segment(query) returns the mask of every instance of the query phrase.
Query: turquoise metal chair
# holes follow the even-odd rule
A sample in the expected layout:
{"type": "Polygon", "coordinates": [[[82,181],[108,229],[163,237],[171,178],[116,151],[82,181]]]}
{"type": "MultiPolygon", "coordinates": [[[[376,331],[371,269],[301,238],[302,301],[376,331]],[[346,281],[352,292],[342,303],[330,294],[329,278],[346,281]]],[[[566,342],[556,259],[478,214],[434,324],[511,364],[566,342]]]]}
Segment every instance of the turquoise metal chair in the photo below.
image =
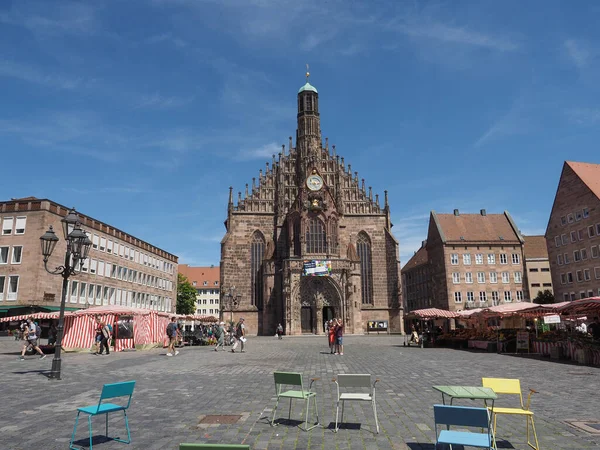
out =
{"type": "Polygon", "coordinates": [[[289,398],[290,400],[288,419],[291,418],[292,399],[299,399],[306,402],[305,417],[305,425],[303,431],[308,431],[319,425],[318,409],[316,399],[316,393],[311,391],[312,384],[320,378],[312,378],[308,390],[303,389],[302,373],[290,372],[274,372],[274,377],[277,399],[273,412],[273,416],[271,422],[271,426],[274,426],[275,417],[278,404],[281,398],[289,398]],[[310,405],[310,401],[314,396],[314,406],[316,417],[316,423],[308,428],[308,417],[310,405]],[[301,388],[298,390],[283,390],[281,386],[295,386],[301,388]]]}
{"type": "Polygon", "coordinates": [[[93,434],[92,433],[92,417],[98,415],[104,414],[106,421],[106,432],[105,436],[109,439],[128,444],[131,442],[130,432],[126,410],[130,407],[132,396],[136,381],[129,381],[120,383],[106,384],[103,387],[98,404],[79,408],[70,442],[70,450],[80,450],[72,445],[75,438],[79,417],[81,413],[88,414],[89,442],[89,446],[90,450],[93,448],[92,443],[93,434]],[[112,438],[108,436],[108,414],[119,411],[123,411],[127,433],[127,440],[121,439],[117,436],[112,438]],[[104,402],[104,400],[118,398],[121,397],[128,397],[126,404],[120,404],[104,402]]]}
{"type": "Polygon", "coordinates": [[[211,444],[189,443],[183,443],[179,445],[179,450],[250,450],[250,445],[228,444],[211,444]]]}
{"type": "Polygon", "coordinates": [[[468,407],[445,405],[434,405],[434,416],[436,436],[436,448],[438,448],[438,444],[448,444],[451,450],[453,445],[458,445],[490,449],[496,450],[495,440],[491,425],[491,416],[487,408],[468,407]],[[485,432],[476,432],[449,430],[449,426],[472,427],[485,430],[485,432]],[[437,432],[438,425],[445,425],[448,429],[437,432]]]}

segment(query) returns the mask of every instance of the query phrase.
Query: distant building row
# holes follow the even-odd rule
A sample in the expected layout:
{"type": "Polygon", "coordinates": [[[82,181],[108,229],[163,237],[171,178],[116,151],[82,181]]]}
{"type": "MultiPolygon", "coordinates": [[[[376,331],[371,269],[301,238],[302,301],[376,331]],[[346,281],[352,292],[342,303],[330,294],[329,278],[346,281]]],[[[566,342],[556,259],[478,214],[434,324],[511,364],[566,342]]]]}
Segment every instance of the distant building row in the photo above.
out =
{"type": "Polygon", "coordinates": [[[186,264],[181,264],[179,267],[179,273],[185,276],[196,290],[196,314],[201,315],[212,315],[218,317],[220,312],[220,268],[212,266],[208,267],[192,267],[186,264]]]}
{"type": "Polygon", "coordinates": [[[458,209],[451,214],[441,214],[431,211],[427,238],[420,248],[402,269],[403,291],[407,311],[432,307],[456,311],[470,308],[494,306],[504,303],[530,301],[540,291],[547,289],[553,290],[544,236],[522,236],[508,212],[501,214],[488,214],[483,208],[479,214],[461,214],[458,209]]]}

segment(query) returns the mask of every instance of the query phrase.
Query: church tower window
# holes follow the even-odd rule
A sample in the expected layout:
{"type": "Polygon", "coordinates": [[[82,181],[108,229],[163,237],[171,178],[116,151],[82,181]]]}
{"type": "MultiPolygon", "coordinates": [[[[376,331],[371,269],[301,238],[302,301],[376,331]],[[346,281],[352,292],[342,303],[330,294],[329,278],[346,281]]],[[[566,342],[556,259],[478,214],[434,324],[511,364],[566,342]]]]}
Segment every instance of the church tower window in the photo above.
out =
{"type": "Polygon", "coordinates": [[[258,230],[252,235],[251,248],[251,271],[252,293],[252,297],[251,301],[253,306],[261,308],[263,303],[262,292],[263,294],[262,272],[261,268],[265,250],[265,240],[262,234],[258,230]]]}
{"type": "Polygon", "coordinates": [[[361,271],[362,304],[373,304],[372,270],[371,247],[371,243],[368,235],[364,232],[360,232],[357,241],[357,252],[360,259],[361,271]]]}
{"type": "Polygon", "coordinates": [[[306,252],[310,254],[320,254],[327,253],[327,244],[325,228],[323,222],[317,217],[309,218],[308,227],[306,234],[306,252]]]}

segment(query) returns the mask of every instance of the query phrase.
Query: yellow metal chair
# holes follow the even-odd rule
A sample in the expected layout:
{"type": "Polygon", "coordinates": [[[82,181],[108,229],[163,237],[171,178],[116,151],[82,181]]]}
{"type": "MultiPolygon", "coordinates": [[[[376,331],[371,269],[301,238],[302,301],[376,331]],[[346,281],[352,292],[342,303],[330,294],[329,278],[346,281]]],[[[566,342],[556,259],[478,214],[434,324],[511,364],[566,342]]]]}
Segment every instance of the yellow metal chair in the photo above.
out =
{"type": "Polygon", "coordinates": [[[491,378],[482,378],[482,383],[484,387],[490,388],[497,394],[507,394],[518,395],[520,400],[520,407],[503,407],[495,406],[489,408],[493,414],[493,434],[495,442],[496,430],[496,420],[498,414],[505,414],[526,416],[526,426],[527,444],[535,450],[539,450],[539,445],[534,424],[534,415],[530,409],[531,395],[538,392],[530,388],[526,405],[524,405],[522,393],[519,379],[491,378]],[[529,427],[530,423],[535,443],[535,447],[530,441],[529,427]]]}

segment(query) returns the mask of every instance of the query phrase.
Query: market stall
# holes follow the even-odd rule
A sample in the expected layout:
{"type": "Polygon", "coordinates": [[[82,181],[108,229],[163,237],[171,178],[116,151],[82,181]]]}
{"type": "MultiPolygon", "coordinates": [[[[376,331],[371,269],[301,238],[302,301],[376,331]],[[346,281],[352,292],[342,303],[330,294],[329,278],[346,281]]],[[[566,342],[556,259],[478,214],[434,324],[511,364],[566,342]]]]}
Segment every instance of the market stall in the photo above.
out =
{"type": "Polygon", "coordinates": [[[146,349],[164,345],[167,340],[166,327],[170,320],[171,314],[147,309],[118,306],[100,306],[77,311],[65,317],[65,326],[62,346],[67,351],[85,351],[92,347],[96,333],[96,317],[99,317],[101,321],[111,325],[113,329],[113,345],[114,351],[121,351],[131,349],[146,349]]]}
{"type": "MultiPolygon", "coordinates": [[[[416,328],[419,335],[419,339],[426,345],[435,345],[440,335],[450,328],[447,320],[461,317],[457,312],[435,308],[425,308],[427,309],[414,310],[408,313],[405,317],[409,322],[413,321],[418,321],[416,328]]],[[[410,326],[406,328],[410,331],[410,326]]]]}

